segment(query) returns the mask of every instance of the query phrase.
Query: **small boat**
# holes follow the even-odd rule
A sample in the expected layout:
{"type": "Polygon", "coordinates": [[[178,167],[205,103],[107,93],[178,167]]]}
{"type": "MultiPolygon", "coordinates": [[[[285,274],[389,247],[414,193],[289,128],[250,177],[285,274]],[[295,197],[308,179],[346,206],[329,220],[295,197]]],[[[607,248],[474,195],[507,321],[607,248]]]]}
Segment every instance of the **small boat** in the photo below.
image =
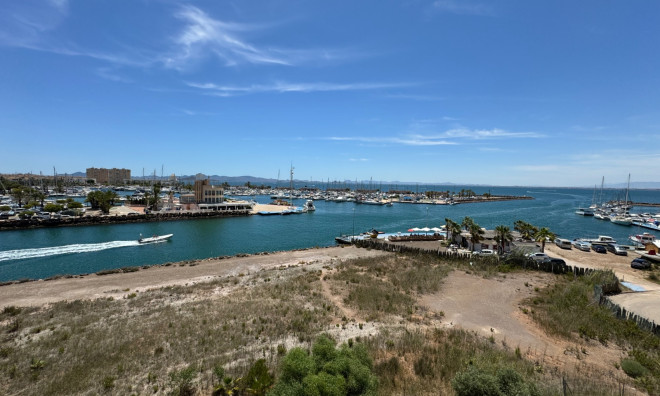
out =
{"type": "Polygon", "coordinates": [[[305,208],[307,212],[315,211],[316,209],[312,200],[307,200],[305,204],[305,208]]]}
{"type": "Polygon", "coordinates": [[[170,238],[174,235],[173,234],[161,235],[155,235],[151,237],[149,237],[143,238],[141,234],[140,233],[140,237],[137,241],[141,244],[154,243],[168,240],[170,238]]]}
{"type": "Polygon", "coordinates": [[[624,225],[628,226],[632,225],[632,220],[630,217],[618,215],[619,216],[612,216],[610,219],[611,223],[620,225],[624,225]]]}
{"type": "Polygon", "coordinates": [[[594,210],[591,208],[578,208],[575,212],[576,214],[586,216],[594,216],[594,210]]]}

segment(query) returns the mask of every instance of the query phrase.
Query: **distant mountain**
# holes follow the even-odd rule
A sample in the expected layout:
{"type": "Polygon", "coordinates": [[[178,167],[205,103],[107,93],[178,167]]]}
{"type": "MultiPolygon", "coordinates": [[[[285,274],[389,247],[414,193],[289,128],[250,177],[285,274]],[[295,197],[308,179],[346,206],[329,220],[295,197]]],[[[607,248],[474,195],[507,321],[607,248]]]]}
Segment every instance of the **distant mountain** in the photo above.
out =
{"type": "MultiPolygon", "coordinates": [[[[248,182],[253,185],[264,185],[274,187],[286,187],[289,183],[289,179],[279,179],[267,178],[244,175],[245,176],[239,176],[210,175],[212,176],[206,176],[216,184],[226,182],[232,185],[243,185],[248,182]]],[[[468,184],[447,182],[435,183],[420,182],[388,181],[358,180],[357,183],[364,187],[372,184],[376,189],[378,185],[423,186],[458,186],[491,187],[553,187],[551,186],[527,186],[476,184],[468,184]]],[[[330,181],[318,180],[312,181],[306,180],[294,179],[294,183],[298,186],[305,185],[320,187],[328,184],[329,186],[336,185],[355,186],[356,180],[330,181]]],[[[630,189],[660,189],[660,182],[630,182],[630,189]]],[[[132,179],[137,180],[168,180],[170,176],[164,176],[162,177],[150,175],[145,177],[139,176],[133,176],[132,179]]],[[[626,181],[621,183],[615,183],[605,184],[604,188],[609,189],[625,189],[627,185],[626,181]]],[[[195,175],[177,175],[177,180],[187,183],[192,183],[195,179],[195,175]]],[[[69,176],[82,177],[86,177],[86,172],[75,172],[69,176]]],[[[564,188],[593,188],[590,186],[574,186],[564,188]]]]}

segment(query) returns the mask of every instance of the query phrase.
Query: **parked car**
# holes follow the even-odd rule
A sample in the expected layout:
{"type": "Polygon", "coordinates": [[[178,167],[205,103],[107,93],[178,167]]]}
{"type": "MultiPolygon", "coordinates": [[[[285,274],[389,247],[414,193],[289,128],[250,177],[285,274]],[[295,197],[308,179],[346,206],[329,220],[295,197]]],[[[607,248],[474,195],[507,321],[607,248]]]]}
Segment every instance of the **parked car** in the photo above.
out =
{"type": "Polygon", "coordinates": [[[493,250],[489,249],[482,249],[481,251],[473,252],[473,254],[475,253],[477,254],[486,256],[487,255],[495,255],[495,253],[493,250]]]}
{"type": "Polygon", "coordinates": [[[643,258],[634,258],[631,263],[631,267],[635,269],[650,269],[651,267],[651,262],[643,258]]]}
{"type": "Polygon", "coordinates": [[[575,242],[574,245],[578,250],[589,252],[591,248],[591,244],[587,242],[575,242]]]}
{"type": "Polygon", "coordinates": [[[557,258],[549,258],[548,262],[557,265],[566,265],[566,264],[565,260],[557,258]]]}
{"type": "Polygon", "coordinates": [[[617,255],[627,255],[627,250],[621,246],[617,244],[608,244],[606,247],[607,251],[608,251],[617,255]]]}
{"type": "Polygon", "coordinates": [[[530,253],[526,256],[529,258],[537,262],[541,262],[549,260],[549,256],[545,253],[537,252],[533,253],[530,253]]]}
{"type": "Polygon", "coordinates": [[[596,244],[594,244],[590,247],[592,247],[592,250],[598,253],[602,253],[605,254],[607,253],[607,249],[602,245],[596,244]]]}

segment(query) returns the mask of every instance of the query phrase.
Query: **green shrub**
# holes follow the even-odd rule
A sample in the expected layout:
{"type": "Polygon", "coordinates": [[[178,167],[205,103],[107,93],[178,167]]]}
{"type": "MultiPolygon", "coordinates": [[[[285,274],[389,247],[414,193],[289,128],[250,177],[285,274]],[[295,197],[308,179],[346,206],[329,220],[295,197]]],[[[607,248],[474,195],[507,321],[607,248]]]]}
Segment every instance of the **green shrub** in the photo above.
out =
{"type": "Polygon", "coordinates": [[[326,336],[320,336],[312,347],[312,355],[300,348],[294,348],[284,357],[280,370],[280,379],[268,395],[370,395],[375,393],[378,384],[377,379],[373,373],[371,360],[364,345],[355,342],[353,347],[344,344],[337,350],[335,341],[326,336]]]}
{"type": "Polygon", "coordinates": [[[458,396],[472,396],[476,395],[491,396],[536,396],[540,394],[533,383],[528,383],[521,374],[512,368],[508,367],[499,368],[494,374],[478,368],[474,366],[470,366],[465,370],[459,373],[452,379],[452,386],[458,396]]]}
{"type": "Polygon", "coordinates": [[[648,371],[644,366],[635,360],[631,359],[623,359],[621,362],[621,367],[625,373],[629,376],[633,378],[637,378],[645,375],[648,371]]]}
{"type": "Polygon", "coordinates": [[[195,366],[192,365],[182,370],[170,373],[170,379],[171,395],[176,396],[190,396],[195,395],[196,391],[195,387],[193,386],[193,382],[197,374],[197,370],[195,366]]]}
{"type": "Polygon", "coordinates": [[[452,387],[456,393],[457,396],[472,396],[476,395],[487,396],[501,396],[500,388],[497,380],[495,376],[481,371],[472,366],[465,370],[455,376],[452,381],[452,387]]]}

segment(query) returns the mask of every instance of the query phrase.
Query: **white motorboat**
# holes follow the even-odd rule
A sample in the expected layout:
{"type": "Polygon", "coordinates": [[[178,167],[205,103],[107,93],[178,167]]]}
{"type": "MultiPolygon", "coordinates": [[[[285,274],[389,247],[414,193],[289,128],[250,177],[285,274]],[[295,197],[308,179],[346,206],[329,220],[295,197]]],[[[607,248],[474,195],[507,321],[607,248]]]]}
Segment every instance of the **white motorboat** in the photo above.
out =
{"type": "Polygon", "coordinates": [[[170,238],[174,235],[172,234],[160,235],[155,235],[151,237],[148,237],[144,238],[140,233],[140,237],[137,241],[141,244],[154,243],[168,240],[170,238]]]}
{"type": "Polygon", "coordinates": [[[615,224],[624,225],[628,226],[632,225],[632,220],[630,217],[619,215],[615,216],[610,217],[610,221],[615,224]]]}
{"type": "Polygon", "coordinates": [[[305,208],[307,212],[315,211],[316,209],[312,200],[307,200],[305,204],[305,208]]]}
{"type": "Polygon", "coordinates": [[[632,235],[628,238],[638,246],[645,246],[645,245],[653,243],[656,239],[655,235],[646,232],[642,234],[632,235]]]}

